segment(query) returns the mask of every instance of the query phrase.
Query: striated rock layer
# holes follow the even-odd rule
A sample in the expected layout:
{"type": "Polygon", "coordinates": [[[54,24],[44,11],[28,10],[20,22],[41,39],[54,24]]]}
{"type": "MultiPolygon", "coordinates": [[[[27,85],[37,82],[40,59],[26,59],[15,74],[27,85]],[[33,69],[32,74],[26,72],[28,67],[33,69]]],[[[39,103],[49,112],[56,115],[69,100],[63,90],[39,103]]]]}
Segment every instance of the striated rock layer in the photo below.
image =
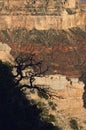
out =
{"type": "Polygon", "coordinates": [[[0,29],[6,30],[7,29],[11,29],[11,30],[20,28],[24,28],[24,27],[28,29],[29,30],[31,30],[35,28],[35,29],[40,30],[46,30],[53,29],[57,30],[66,29],[78,26],[78,27],[83,26],[85,26],[86,22],[86,17],[85,13],[82,13],[80,12],[72,15],[64,14],[61,16],[49,16],[43,15],[45,16],[40,16],[24,15],[11,15],[13,16],[9,15],[0,15],[0,29]]]}
{"type": "Polygon", "coordinates": [[[34,28],[38,30],[46,30],[51,29],[51,28],[56,30],[67,29],[73,27],[80,26],[84,26],[86,23],[86,14],[85,12],[81,10],[81,8],[79,4],[79,0],[47,0],[49,1],[43,0],[44,1],[36,0],[32,1],[24,0],[25,1],[16,0],[10,1],[12,0],[0,0],[0,29],[9,29],[22,28],[24,27],[28,29],[28,30],[32,30],[34,28]]]}

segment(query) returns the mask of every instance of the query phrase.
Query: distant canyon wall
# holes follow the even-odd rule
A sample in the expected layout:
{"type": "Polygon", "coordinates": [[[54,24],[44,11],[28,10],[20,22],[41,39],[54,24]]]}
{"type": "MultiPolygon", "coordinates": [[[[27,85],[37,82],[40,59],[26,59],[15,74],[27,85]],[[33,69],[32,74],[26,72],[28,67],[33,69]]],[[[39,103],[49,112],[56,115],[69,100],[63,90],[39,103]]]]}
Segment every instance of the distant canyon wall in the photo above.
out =
{"type": "Polygon", "coordinates": [[[10,29],[14,30],[13,29],[26,27],[28,30],[32,30],[34,28],[38,30],[44,30],[53,29],[57,30],[66,29],[78,26],[84,26],[86,23],[86,14],[84,13],[78,13],[70,15],[66,14],[62,14],[61,16],[46,16],[48,15],[41,16],[37,15],[39,16],[33,15],[34,16],[30,15],[19,14],[13,15],[13,14],[7,15],[3,14],[5,15],[0,15],[0,29],[10,29]]]}

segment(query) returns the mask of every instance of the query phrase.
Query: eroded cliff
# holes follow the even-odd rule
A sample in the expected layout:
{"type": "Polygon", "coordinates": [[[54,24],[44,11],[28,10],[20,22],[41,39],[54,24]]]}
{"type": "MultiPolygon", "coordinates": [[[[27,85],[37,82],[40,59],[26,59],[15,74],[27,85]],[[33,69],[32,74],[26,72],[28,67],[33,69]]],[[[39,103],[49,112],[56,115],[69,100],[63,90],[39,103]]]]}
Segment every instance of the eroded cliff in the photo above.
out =
{"type": "Polygon", "coordinates": [[[79,2],[78,0],[69,1],[71,0],[66,1],[58,0],[60,1],[56,0],[41,1],[37,0],[33,2],[29,1],[15,1],[17,0],[11,1],[6,1],[2,0],[1,2],[0,0],[0,29],[11,29],[11,30],[16,28],[16,29],[25,27],[29,30],[31,30],[34,28],[38,30],[46,30],[51,29],[51,28],[56,30],[67,29],[72,27],[81,26],[85,26],[86,22],[86,13],[80,9],[79,2]]]}

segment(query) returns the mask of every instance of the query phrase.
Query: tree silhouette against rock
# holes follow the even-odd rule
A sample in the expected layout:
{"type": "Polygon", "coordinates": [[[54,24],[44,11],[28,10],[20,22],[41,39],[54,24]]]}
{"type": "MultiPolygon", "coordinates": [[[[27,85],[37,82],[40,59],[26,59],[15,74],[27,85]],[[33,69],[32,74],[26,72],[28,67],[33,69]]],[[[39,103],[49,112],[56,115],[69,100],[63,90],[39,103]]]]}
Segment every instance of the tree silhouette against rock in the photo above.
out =
{"type": "Polygon", "coordinates": [[[37,62],[35,55],[33,54],[29,54],[23,55],[25,54],[19,54],[15,59],[15,64],[17,64],[13,67],[16,69],[16,75],[14,76],[16,80],[16,84],[20,84],[20,82],[24,79],[30,80],[29,81],[29,85],[27,84],[22,85],[21,84],[20,89],[24,87],[30,88],[30,89],[34,88],[32,89],[37,89],[39,93],[41,93],[43,95],[47,94],[47,96],[51,96],[50,95],[47,88],[42,88],[38,86],[33,84],[35,80],[35,77],[41,77],[45,75],[49,68],[47,65],[44,69],[43,65],[43,61],[42,60],[38,60],[37,62]]]}
{"type": "Polygon", "coordinates": [[[0,130],[60,130],[60,128],[54,126],[50,123],[40,120],[40,116],[39,116],[42,110],[37,108],[38,107],[34,104],[30,104],[32,103],[28,100],[27,99],[25,95],[20,89],[20,86],[17,81],[17,85],[16,82],[14,75],[12,73],[12,66],[7,65],[9,64],[2,63],[0,60],[0,130]]]}

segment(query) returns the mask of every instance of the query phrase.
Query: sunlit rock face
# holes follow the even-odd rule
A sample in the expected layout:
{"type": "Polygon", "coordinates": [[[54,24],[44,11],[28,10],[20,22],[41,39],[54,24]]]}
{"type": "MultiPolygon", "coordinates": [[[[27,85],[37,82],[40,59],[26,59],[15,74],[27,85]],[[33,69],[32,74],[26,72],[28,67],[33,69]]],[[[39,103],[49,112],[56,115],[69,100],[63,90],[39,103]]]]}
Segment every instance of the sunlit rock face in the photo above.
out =
{"type": "Polygon", "coordinates": [[[40,77],[40,78],[38,77],[36,78],[35,83],[36,85],[43,86],[47,88],[49,87],[51,94],[57,101],[58,99],[58,109],[63,110],[68,110],[70,114],[72,111],[72,110],[76,109],[78,112],[78,108],[79,109],[83,108],[83,99],[84,87],[84,83],[78,80],[80,79],[76,78],[67,78],[66,76],[58,75],[51,75],[44,77],[40,77]]]}
{"type": "MultiPolygon", "coordinates": [[[[76,78],[67,78],[66,76],[60,75],[48,75],[50,76],[40,77],[36,77],[34,83],[34,85],[40,86],[46,88],[50,89],[49,90],[49,92],[52,98],[55,100],[56,104],[58,104],[57,111],[63,110],[62,111],[66,112],[66,114],[70,113],[72,117],[72,114],[75,115],[79,114],[79,111],[83,109],[84,103],[83,95],[84,91],[84,83],[78,80],[80,79],[76,78]]],[[[29,84],[29,80],[23,80],[22,83],[25,84],[25,83],[29,84]]]]}
{"type": "MultiPolygon", "coordinates": [[[[84,107],[84,101],[83,96],[84,90],[84,86],[83,82],[81,82],[76,78],[67,79],[66,76],[59,75],[55,76],[51,76],[44,78],[45,82],[44,84],[50,85],[50,94],[52,95],[53,99],[52,101],[56,104],[57,104],[57,107],[55,115],[57,119],[57,122],[61,125],[59,126],[63,127],[63,130],[67,130],[66,129],[70,130],[72,129],[68,126],[70,126],[70,122],[69,122],[71,118],[76,119],[79,124],[79,125],[83,126],[83,123],[85,119],[85,115],[86,113],[84,107]]],[[[41,82],[42,84],[43,80],[42,78],[41,82]]],[[[83,130],[86,126],[85,124],[83,130]]],[[[43,85],[45,86],[47,85],[43,85]]]]}
{"type": "Polygon", "coordinates": [[[0,0],[0,29],[10,29],[12,30],[16,28],[22,28],[24,27],[28,29],[28,30],[32,30],[34,28],[38,30],[46,30],[51,29],[51,28],[56,30],[72,28],[73,27],[84,25],[86,24],[85,20],[86,18],[85,13],[80,11],[79,4],[79,0],[32,0],[23,0],[25,1],[16,0],[10,1],[12,0],[0,0]]]}
{"type": "Polygon", "coordinates": [[[11,62],[12,63],[13,62],[13,58],[10,53],[11,51],[11,49],[7,44],[3,43],[0,42],[0,60],[5,61],[11,62]]]}
{"type": "Polygon", "coordinates": [[[47,7],[50,7],[55,8],[56,6],[57,4],[57,6],[60,5],[65,6],[63,7],[75,8],[76,7],[76,3],[79,3],[79,0],[22,0],[24,1],[16,0],[12,0],[14,1],[8,0],[10,1],[6,0],[0,0],[0,2],[4,7],[9,6],[10,8],[14,6],[24,6],[25,4],[29,4],[30,6],[37,7],[45,7],[47,4],[47,7]]]}

